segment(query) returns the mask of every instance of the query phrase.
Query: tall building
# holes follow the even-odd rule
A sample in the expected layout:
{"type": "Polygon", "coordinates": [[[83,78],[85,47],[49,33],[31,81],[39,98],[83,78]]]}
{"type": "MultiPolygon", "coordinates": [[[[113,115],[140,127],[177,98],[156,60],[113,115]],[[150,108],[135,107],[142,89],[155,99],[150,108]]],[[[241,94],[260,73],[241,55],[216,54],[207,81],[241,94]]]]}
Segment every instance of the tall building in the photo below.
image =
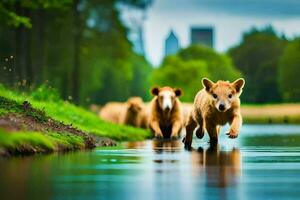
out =
{"type": "Polygon", "coordinates": [[[171,30],[168,36],[165,41],[165,56],[173,54],[176,54],[180,48],[179,43],[179,41],[177,37],[173,31],[174,30],[171,30]]]}
{"type": "Polygon", "coordinates": [[[139,26],[135,29],[137,29],[135,33],[136,34],[132,34],[132,38],[133,48],[136,53],[140,55],[145,55],[144,42],[143,35],[143,31],[142,26],[139,26]]]}
{"type": "Polygon", "coordinates": [[[209,47],[213,48],[214,46],[214,31],[213,27],[192,27],[191,30],[191,44],[202,44],[209,47]]]}

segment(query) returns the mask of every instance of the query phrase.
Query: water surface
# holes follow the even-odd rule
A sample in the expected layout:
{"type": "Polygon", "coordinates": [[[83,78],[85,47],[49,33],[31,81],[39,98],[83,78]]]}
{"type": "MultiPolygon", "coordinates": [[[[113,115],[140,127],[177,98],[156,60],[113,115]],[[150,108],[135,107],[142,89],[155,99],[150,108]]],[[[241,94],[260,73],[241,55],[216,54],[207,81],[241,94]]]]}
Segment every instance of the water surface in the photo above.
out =
{"type": "Polygon", "coordinates": [[[34,156],[21,158],[0,159],[0,189],[1,199],[112,199],[135,199],[139,200],[162,199],[278,199],[300,199],[300,126],[276,125],[243,126],[241,137],[234,140],[227,138],[223,132],[220,137],[220,145],[212,147],[209,145],[207,136],[202,140],[194,138],[192,151],[185,151],[181,141],[148,141],[123,144],[124,148],[120,149],[99,149],[91,151],[34,156]]]}

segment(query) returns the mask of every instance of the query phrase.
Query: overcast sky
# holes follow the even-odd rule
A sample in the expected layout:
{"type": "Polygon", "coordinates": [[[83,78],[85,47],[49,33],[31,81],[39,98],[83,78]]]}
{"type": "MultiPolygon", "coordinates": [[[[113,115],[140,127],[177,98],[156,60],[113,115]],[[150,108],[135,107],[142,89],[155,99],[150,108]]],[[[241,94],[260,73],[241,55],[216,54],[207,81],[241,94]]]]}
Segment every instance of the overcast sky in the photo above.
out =
{"type": "Polygon", "coordinates": [[[281,33],[285,33],[289,37],[294,37],[300,34],[300,0],[154,0],[153,5],[148,9],[144,27],[144,32],[145,48],[147,57],[150,62],[155,65],[159,65],[164,55],[164,41],[171,29],[173,29],[179,38],[181,47],[185,47],[189,44],[190,26],[213,26],[215,30],[215,49],[220,52],[226,51],[230,47],[239,43],[243,32],[249,30],[251,26],[262,27],[269,24],[273,25],[276,30],[281,33]]]}

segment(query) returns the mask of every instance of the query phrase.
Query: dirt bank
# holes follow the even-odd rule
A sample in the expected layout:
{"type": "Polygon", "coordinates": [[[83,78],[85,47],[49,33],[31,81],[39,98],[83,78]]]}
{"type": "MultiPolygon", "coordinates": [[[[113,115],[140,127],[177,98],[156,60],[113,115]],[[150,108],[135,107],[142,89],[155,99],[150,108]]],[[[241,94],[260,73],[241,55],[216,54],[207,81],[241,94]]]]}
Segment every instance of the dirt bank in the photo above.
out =
{"type": "MultiPolygon", "coordinates": [[[[18,112],[14,113],[7,113],[1,116],[0,117],[0,129],[7,134],[3,137],[10,137],[12,133],[15,135],[22,131],[22,134],[29,132],[35,132],[40,133],[44,135],[53,137],[54,133],[56,138],[62,142],[55,142],[54,147],[55,148],[51,148],[46,145],[35,145],[28,143],[24,142],[20,142],[14,145],[7,145],[0,148],[0,155],[4,155],[7,156],[16,154],[21,155],[39,153],[46,153],[56,151],[60,152],[78,149],[91,149],[98,146],[112,146],[116,145],[116,142],[108,138],[96,136],[90,133],[85,132],[76,128],[71,124],[65,124],[46,116],[44,112],[40,110],[35,109],[27,102],[23,102],[22,106],[19,106],[18,112]],[[79,139],[79,142],[65,144],[64,139],[73,138],[79,139]]],[[[8,102],[8,104],[12,104],[12,102],[8,102]]]]}

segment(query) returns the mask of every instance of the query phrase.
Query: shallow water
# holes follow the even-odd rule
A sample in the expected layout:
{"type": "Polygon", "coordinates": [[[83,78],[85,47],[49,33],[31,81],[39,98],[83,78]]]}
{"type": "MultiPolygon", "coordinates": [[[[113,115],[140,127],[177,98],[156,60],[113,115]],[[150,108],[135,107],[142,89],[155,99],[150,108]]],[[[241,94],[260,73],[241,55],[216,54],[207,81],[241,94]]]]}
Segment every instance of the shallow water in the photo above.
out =
{"type": "Polygon", "coordinates": [[[124,144],[124,149],[115,150],[101,149],[85,152],[77,152],[61,155],[57,154],[0,160],[0,199],[107,199],[111,200],[118,199],[140,199],[144,200],[153,199],[270,199],[300,199],[300,126],[275,125],[255,126],[243,126],[242,135],[237,139],[228,139],[223,132],[220,137],[220,144],[216,147],[209,147],[207,136],[203,140],[193,139],[193,151],[186,151],[180,141],[148,141],[124,144]]]}

